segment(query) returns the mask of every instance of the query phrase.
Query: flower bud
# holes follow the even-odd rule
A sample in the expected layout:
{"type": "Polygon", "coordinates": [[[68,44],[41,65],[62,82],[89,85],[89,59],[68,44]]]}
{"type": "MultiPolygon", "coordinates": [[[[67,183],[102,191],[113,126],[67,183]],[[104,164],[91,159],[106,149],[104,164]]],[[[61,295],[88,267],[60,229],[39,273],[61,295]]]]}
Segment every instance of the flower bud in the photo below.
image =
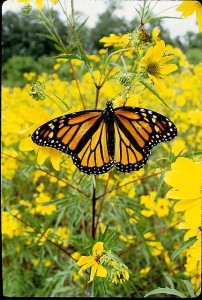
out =
{"type": "Polygon", "coordinates": [[[37,101],[42,100],[46,99],[45,98],[45,84],[40,83],[42,82],[37,81],[33,81],[30,85],[31,86],[29,91],[29,95],[34,99],[37,101]]]}

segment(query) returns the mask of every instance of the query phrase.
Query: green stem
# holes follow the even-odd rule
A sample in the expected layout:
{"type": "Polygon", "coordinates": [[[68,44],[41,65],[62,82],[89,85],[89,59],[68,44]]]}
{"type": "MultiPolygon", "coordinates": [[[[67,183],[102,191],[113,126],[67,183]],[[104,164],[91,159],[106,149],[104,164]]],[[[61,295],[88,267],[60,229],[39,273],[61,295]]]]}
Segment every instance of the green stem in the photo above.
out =
{"type": "Polygon", "coordinates": [[[91,234],[93,239],[95,240],[96,228],[95,223],[96,207],[96,195],[95,197],[96,191],[96,182],[95,175],[92,175],[93,187],[92,203],[92,223],[91,234]]]}

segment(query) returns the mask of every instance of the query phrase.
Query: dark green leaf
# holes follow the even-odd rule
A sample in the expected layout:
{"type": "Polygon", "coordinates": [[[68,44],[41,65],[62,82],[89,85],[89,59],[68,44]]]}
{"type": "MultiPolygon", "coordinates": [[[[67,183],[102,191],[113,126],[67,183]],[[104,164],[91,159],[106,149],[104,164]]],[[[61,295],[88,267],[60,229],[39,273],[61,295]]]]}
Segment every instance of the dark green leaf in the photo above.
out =
{"type": "Polygon", "coordinates": [[[182,243],[177,250],[174,251],[171,256],[171,261],[173,261],[180,252],[185,249],[188,248],[197,240],[196,237],[191,237],[190,239],[182,243]]]}
{"type": "Polygon", "coordinates": [[[167,287],[163,288],[158,288],[153,290],[145,295],[144,297],[147,297],[151,295],[160,294],[164,294],[173,295],[177,296],[181,298],[187,298],[186,296],[175,289],[167,287]]]}
{"type": "Polygon", "coordinates": [[[79,32],[85,24],[89,18],[90,17],[87,17],[82,24],[80,24],[78,28],[77,27],[76,31],[79,32]]]}
{"type": "Polygon", "coordinates": [[[191,283],[187,280],[182,280],[186,286],[188,290],[191,297],[192,298],[196,297],[195,296],[195,294],[191,283]]]}
{"type": "Polygon", "coordinates": [[[52,59],[61,59],[59,58],[64,59],[75,59],[82,60],[78,55],[74,54],[61,54],[61,55],[50,57],[52,59]]]}
{"type": "Polygon", "coordinates": [[[46,34],[38,33],[39,36],[44,37],[53,41],[57,43],[58,41],[55,37],[49,34],[46,34]]]}
{"type": "Polygon", "coordinates": [[[56,50],[60,51],[64,51],[64,49],[59,45],[55,43],[54,44],[54,48],[55,46],[56,50]]]}

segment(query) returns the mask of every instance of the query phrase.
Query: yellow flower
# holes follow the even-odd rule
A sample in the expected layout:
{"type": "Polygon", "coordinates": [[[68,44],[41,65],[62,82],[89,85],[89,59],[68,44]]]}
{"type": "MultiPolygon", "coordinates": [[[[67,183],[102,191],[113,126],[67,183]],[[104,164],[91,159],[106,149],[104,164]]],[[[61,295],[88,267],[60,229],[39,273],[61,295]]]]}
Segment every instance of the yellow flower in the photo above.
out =
{"type": "Polygon", "coordinates": [[[162,79],[167,77],[166,76],[166,75],[178,69],[177,65],[173,64],[165,64],[173,58],[173,55],[164,55],[166,48],[165,44],[163,40],[157,42],[155,46],[151,46],[148,50],[144,57],[142,58],[139,65],[146,69],[146,71],[149,77],[159,88],[164,89],[165,89],[165,87],[162,79]]]}
{"type": "Polygon", "coordinates": [[[103,38],[98,41],[104,44],[105,42],[104,47],[114,46],[112,47],[125,47],[129,42],[130,38],[128,34],[120,35],[110,34],[110,36],[108,37],[103,37],[103,38]]]}
{"type": "MultiPolygon", "coordinates": [[[[186,145],[184,141],[185,140],[183,140],[179,138],[179,139],[174,141],[172,144],[172,154],[173,152],[176,156],[178,155],[186,149],[186,145]]],[[[165,148],[163,149],[166,149],[169,153],[170,151],[170,149],[168,145],[166,144],[162,146],[165,148]]]]}
{"type": "Polygon", "coordinates": [[[155,204],[155,206],[154,210],[159,217],[163,217],[168,215],[169,213],[169,200],[167,199],[159,198],[155,204]]]}
{"type": "Polygon", "coordinates": [[[75,260],[79,260],[81,256],[79,252],[75,252],[71,254],[71,257],[75,260]]]}
{"type": "Polygon", "coordinates": [[[186,18],[193,14],[195,11],[197,20],[199,27],[199,32],[202,32],[202,5],[201,1],[183,1],[177,8],[176,10],[182,12],[182,17],[186,18]]]}
{"type": "Polygon", "coordinates": [[[112,272],[111,277],[112,275],[111,283],[116,285],[118,284],[122,284],[126,281],[129,280],[129,274],[128,270],[125,265],[121,264],[118,264],[120,265],[115,266],[114,270],[112,272]]]}
{"type": "Polygon", "coordinates": [[[141,274],[145,275],[150,271],[151,267],[148,267],[144,268],[140,270],[140,274],[141,274]]]}
{"type": "MultiPolygon", "coordinates": [[[[63,153],[53,148],[43,147],[41,147],[37,145],[32,141],[31,137],[30,137],[23,139],[19,146],[20,151],[29,151],[34,150],[38,151],[37,160],[38,165],[42,165],[48,157],[49,157],[52,164],[55,170],[59,171],[61,169],[60,168],[59,164],[63,155],[63,153]]],[[[29,122],[30,120],[34,124],[27,130],[23,133],[30,134],[32,134],[34,131],[36,129],[42,124],[46,122],[51,119],[51,118],[48,113],[39,109],[35,108],[30,109],[26,108],[23,108],[22,111],[24,115],[29,117],[29,122]]],[[[57,112],[51,116],[55,117],[61,114],[62,113],[57,112]]]]}
{"type": "MultiPolygon", "coordinates": [[[[44,0],[36,0],[34,1],[36,5],[39,10],[42,10],[44,5],[44,0]]],[[[29,0],[18,0],[18,2],[22,2],[26,4],[30,3],[31,2],[33,1],[29,0]]],[[[57,4],[58,2],[58,0],[50,0],[53,4],[57,4]]]]}
{"type": "Polygon", "coordinates": [[[52,264],[53,263],[49,260],[48,259],[44,259],[43,264],[45,267],[50,267],[52,264]]]}
{"type": "Polygon", "coordinates": [[[156,42],[160,40],[159,36],[160,32],[160,29],[156,27],[154,29],[153,27],[152,33],[152,37],[155,43],[158,43],[156,42]]]}
{"type": "Polygon", "coordinates": [[[96,274],[99,277],[105,277],[107,276],[107,272],[105,268],[100,264],[100,259],[102,256],[104,250],[103,243],[104,242],[97,242],[93,247],[93,251],[92,249],[93,255],[91,256],[81,256],[81,257],[77,263],[78,266],[82,266],[79,272],[80,276],[83,272],[83,271],[90,267],[92,267],[90,276],[90,280],[87,282],[92,282],[96,274]]]}
{"type": "MultiPolygon", "coordinates": [[[[2,233],[3,235],[7,235],[10,239],[14,238],[16,236],[20,236],[22,232],[23,227],[21,223],[21,222],[16,219],[10,214],[6,211],[3,211],[2,214],[2,233]]],[[[14,209],[12,209],[11,212],[14,215],[16,215],[18,214],[19,217],[18,210],[14,209]]]]}
{"type": "Polygon", "coordinates": [[[201,212],[201,203],[202,171],[202,164],[196,163],[189,159],[183,157],[179,157],[171,166],[172,170],[167,172],[164,179],[166,183],[174,187],[167,193],[166,197],[173,199],[180,199],[175,205],[174,209],[178,212],[179,211],[185,211],[185,218],[188,223],[192,224],[196,227],[200,227],[201,223],[200,210],[201,212]]]}

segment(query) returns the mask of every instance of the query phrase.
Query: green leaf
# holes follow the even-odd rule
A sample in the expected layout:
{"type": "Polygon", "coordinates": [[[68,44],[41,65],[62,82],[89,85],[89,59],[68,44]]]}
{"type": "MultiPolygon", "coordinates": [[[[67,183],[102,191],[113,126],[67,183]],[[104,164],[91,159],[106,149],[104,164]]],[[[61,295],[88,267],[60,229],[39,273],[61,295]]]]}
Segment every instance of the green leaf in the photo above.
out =
{"type": "Polygon", "coordinates": [[[181,19],[181,17],[177,17],[167,16],[163,16],[161,17],[154,17],[153,20],[157,20],[166,19],[181,19]]]}
{"type": "Polygon", "coordinates": [[[175,289],[167,287],[163,288],[159,288],[158,286],[158,288],[153,290],[145,295],[144,297],[147,297],[151,295],[160,294],[164,294],[173,295],[177,296],[181,298],[187,298],[186,296],[175,289]]]}
{"type": "Polygon", "coordinates": [[[53,41],[57,43],[58,41],[55,37],[49,34],[45,34],[39,33],[37,35],[44,37],[53,41]]]}
{"type": "Polygon", "coordinates": [[[192,298],[196,297],[195,296],[195,294],[191,283],[187,280],[182,280],[186,286],[188,290],[191,297],[192,298]]]}
{"type": "Polygon", "coordinates": [[[89,18],[88,16],[84,21],[84,22],[80,24],[78,28],[76,30],[78,33],[80,30],[85,24],[89,18]]]}
{"type": "Polygon", "coordinates": [[[160,174],[160,178],[159,183],[157,187],[157,198],[158,196],[158,195],[164,182],[164,179],[166,171],[164,171],[160,174]]]}
{"type": "Polygon", "coordinates": [[[82,59],[85,63],[85,65],[88,69],[90,72],[90,62],[88,58],[83,50],[83,48],[82,50],[79,46],[79,50],[81,57],[81,61],[82,59]]]}
{"type": "Polygon", "coordinates": [[[144,81],[145,80],[140,79],[139,82],[141,83],[153,93],[163,104],[171,110],[172,110],[163,99],[161,96],[160,98],[160,96],[153,87],[154,86],[152,86],[144,81]]]}
{"type": "Polygon", "coordinates": [[[180,252],[185,249],[188,248],[197,240],[196,237],[190,237],[192,238],[188,238],[190,239],[186,241],[181,244],[178,249],[173,252],[170,259],[171,259],[172,262],[180,252]]]}
{"type": "Polygon", "coordinates": [[[56,50],[60,51],[64,51],[64,49],[59,45],[55,43],[54,44],[54,48],[55,46],[56,50]]]}
{"type": "Polygon", "coordinates": [[[52,59],[60,59],[58,58],[67,59],[75,59],[82,60],[81,57],[77,56],[79,55],[73,54],[61,54],[61,55],[50,57],[52,59]]]}

